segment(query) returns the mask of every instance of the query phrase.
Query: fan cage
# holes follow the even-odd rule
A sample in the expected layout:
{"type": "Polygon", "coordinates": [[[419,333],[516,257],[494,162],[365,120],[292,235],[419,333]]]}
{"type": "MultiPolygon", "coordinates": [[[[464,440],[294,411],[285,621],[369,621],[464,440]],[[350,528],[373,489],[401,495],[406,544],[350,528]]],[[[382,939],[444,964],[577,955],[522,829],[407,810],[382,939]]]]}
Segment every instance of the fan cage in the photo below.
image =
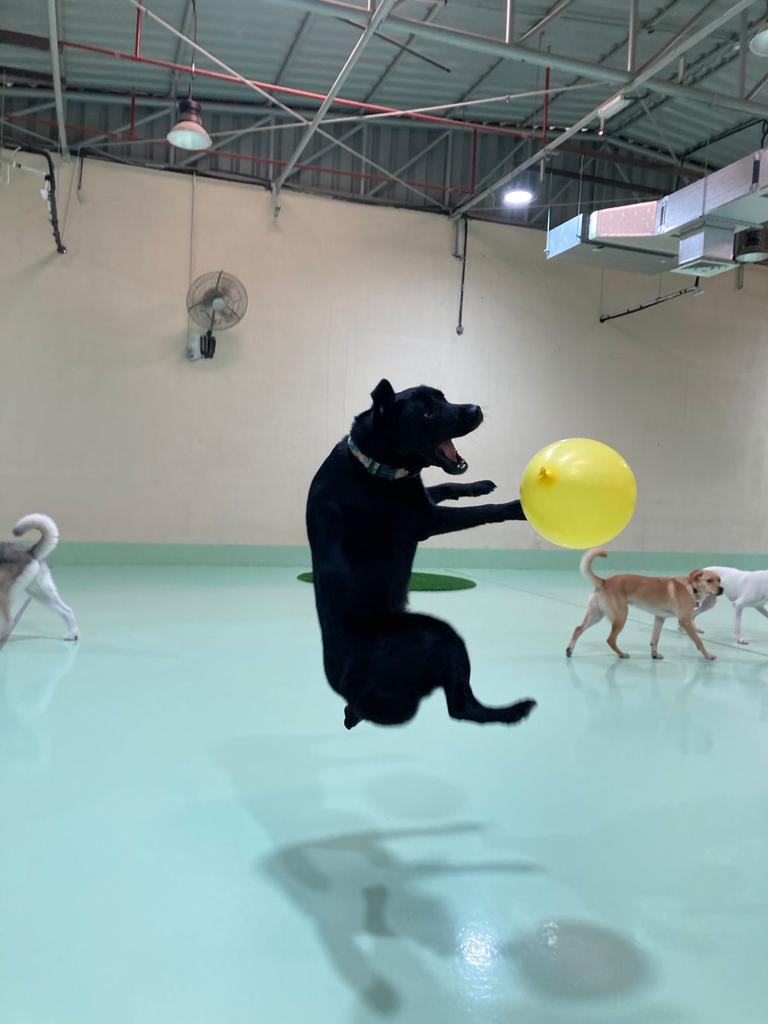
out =
{"type": "Polygon", "coordinates": [[[197,278],[190,287],[187,296],[187,310],[193,321],[206,329],[228,329],[242,320],[248,305],[247,293],[244,286],[236,277],[223,271],[206,273],[197,278]],[[213,304],[216,299],[221,299],[224,303],[224,308],[216,309],[213,304]]]}

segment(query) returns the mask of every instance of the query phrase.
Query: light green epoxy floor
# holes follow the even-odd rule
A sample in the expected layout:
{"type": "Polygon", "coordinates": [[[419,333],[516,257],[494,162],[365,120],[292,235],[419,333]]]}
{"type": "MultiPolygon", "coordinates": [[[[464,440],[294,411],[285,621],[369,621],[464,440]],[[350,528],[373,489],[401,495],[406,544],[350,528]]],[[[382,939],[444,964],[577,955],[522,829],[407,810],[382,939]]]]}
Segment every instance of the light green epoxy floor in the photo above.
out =
{"type": "Polygon", "coordinates": [[[57,640],[60,622],[43,609],[31,608],[0,656],[0,1018],[7,1024],[368,1024],[372,1022],[522,1024],[763,1024],[768,1003],[768,624],[749,611],[743,622],[754,645],[740,650],[732,640],[730,607],[723,603],[701,620],[718,661],[707,665],[686,638],[668,628],[662,638],[663,664],[649,659],[650,617],[635,614],[623,635],[633,660],[619,663],[605,645],[605,622],[586,633],[571,663],[562,654],[589,594],[577,572],[461,571],[480,583],[467,592],[414,595],[413,606],[447,617],[468,640],[478,697],[492,704],[534,695],[541,704],[527,723],[513,729],[451,722],[436,694],[405,729],[342,728],[342,703],[323,680],[311,588],[296,581],[296,569],[63,569],[55,573],[62,595],[75,606],[84,638],[77,647],[57,640]]]}

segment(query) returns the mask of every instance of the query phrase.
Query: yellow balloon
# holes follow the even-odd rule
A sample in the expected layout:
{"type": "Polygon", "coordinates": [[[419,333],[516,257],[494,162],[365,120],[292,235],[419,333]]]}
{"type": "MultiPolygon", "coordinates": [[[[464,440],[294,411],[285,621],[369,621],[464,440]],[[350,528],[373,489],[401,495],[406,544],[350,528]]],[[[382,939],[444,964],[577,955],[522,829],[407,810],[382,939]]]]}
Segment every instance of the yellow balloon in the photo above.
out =
{"type": "Polygon", "coordinates": [[[529,462],[524,471],[520,488],[520,499],[528,521],[543,538],[559,546],[571,548],[588,548],[603,545],[618,535],[628,524],[633,514],[637,496],[636,482],[632,470],[620,454],[599,441],[582,438],[570,438],[553,443],[540,450],[529,462]]]}

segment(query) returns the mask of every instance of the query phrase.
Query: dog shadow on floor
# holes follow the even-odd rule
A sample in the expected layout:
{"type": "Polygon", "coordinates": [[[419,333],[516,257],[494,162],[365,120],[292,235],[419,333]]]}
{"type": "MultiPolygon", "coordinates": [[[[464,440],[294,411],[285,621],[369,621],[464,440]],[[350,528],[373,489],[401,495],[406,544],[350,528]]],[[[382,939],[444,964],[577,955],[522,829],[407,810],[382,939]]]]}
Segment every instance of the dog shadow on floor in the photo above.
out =
{"type": "MultiPolygon", "coordinates": [[[[462,889],[488,894],[487,876],[516,876],[521,887],[545,869],[536,861],[523,857],[497,858],[465,855],[481,845],[485,824],[470,821],[420,827],[368,828],[362,816],[332,808],[320,780],[339,767],[347,780],[358,758],[325,759],[321,745],[305,739],[259,737],[230,742],[220,758],[252,815],[276,842],[253,866],[258,877],[276,888],[290,905],[308,919],[335,973],[357,997],[355,1021],[406,1015],[408,1020],[490,1021],[522,1010],[512,968],[536,998],[587,1002],[646,987],[652,973],[647,959],[629,940],[618,933],[577,921],[549,921],[529,934],[495,934],[471,899],[461,897],[462,889]],[[267,758],[277,779],[276,759],[287,768],[283,798],[264,785],[263,758],[267,758]],[[458,903],[434,891],[446,877],[451,879],[447,895],[458,893],[458,903]],[[286,841],[286,832],[310,834],[311,838],[286,841]],[[302,767],[300,784],[292,780],[298,762],[302,767]],[[438,971],[429,964],[436,959],[446,962],[438,971]],[[293,759],[291,743],[302,745],[293,759]],[[307,755],[314,764],[308,772],[307,755]]],[[[584,1021],[574,1006],[563,1016],[532,1004],[526,1010],[525,1021],[584,1021]]],[[[509,878],[498,886],[503,899],[511,892],[509,878]]],[[[514,901],[509,915],[516,916],[514,901]]]]}
{"type": "MultiPolygon", "coordinates": [[[[506,873],[525,874],[539,870],[534,864],[512,861],[483,861],[472,863],[412,859],[399,851],[411,841],[421,844],[443,839],[448,846],[463,833],[482,830],[480,826],[471,823],[429,828],[351,832],[279,847],[258,866],[302,912],[310,917],[337,972],[358,993],[369,1008],[385,1016],[399,1009],[402,999],[397,987],[381,973],[381,965],[392,958],[382,954],[381,945],[393,941],[400,946],[416,944],[443,958],[456,954],[456,923],[444,901],[426,889],[426,883],[440,875],[463,876],[480,873],[506,873]]],[[[427,970],[410,956],[411,984],[428,987],[435,998],[436,980],[413,978],[413,973],[427,970]]],[[[398,979],[410,972],[397,968],[398,979]]]]}

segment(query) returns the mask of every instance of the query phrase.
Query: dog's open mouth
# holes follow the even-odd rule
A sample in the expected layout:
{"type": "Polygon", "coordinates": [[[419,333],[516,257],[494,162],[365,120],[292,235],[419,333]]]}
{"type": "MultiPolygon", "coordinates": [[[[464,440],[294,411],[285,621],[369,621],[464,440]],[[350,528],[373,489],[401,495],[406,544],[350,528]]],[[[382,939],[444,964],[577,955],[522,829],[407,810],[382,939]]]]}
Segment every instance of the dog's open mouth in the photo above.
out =
{"type": "Polygon", "coordinates": [[[436,447],[434,454],[435,464],[448,473],[454,475],[462,474],[467,470],[468,464],[461,456],[458,452],[452,440],[449,439],[436,447]]]}

